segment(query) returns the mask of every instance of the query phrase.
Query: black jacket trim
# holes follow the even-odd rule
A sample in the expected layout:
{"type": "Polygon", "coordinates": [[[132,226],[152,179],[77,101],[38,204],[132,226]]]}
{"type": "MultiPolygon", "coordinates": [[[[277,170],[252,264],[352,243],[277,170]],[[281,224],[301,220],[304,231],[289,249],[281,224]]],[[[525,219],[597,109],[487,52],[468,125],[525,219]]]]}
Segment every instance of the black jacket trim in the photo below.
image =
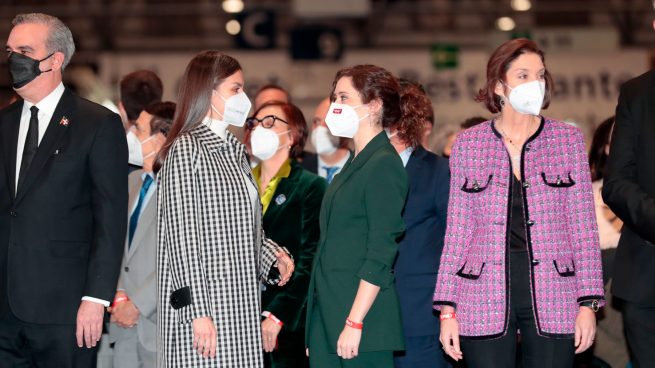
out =
{"type": "Polygon", "coordinates": [[[595,300],[603,300],[606,298],[602,295],[591,295],[587,296],[583,296],[577,299],[577,303],[581,303],[586,301],[595,300]]]}

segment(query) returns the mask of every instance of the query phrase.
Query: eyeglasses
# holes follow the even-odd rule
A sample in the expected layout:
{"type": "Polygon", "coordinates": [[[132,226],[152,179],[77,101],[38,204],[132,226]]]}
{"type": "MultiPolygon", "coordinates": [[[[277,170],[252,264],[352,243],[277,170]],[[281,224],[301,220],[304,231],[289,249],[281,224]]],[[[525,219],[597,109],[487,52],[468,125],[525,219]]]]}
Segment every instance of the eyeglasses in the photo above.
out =
{"type": "Polygon", "coordinates": [[[274,115],[268,115],[260,119],[255,117],[251,117],[246,120],[246,128],[251,130],[255,128],[259,124],[266,129],[270,129],[274,125],[276,121],[280,121],[288,125],[288,122],[274,115]]]}

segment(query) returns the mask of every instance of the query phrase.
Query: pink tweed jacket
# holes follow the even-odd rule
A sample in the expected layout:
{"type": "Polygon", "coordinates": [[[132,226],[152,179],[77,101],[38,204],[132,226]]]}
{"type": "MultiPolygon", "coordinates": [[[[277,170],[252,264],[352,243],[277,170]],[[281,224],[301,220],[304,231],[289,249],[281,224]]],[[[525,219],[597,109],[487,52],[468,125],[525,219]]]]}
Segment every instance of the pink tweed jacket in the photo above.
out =
{"type": "MultiPolygon", "coordinates": [[[[539,335],[551,337],[573,337],[579,302],[596,299],[604,305],[601,261],[590,174],[583,137],[578,128],[547,118],[542,120],[540,128],[524,145],[522,172],[528,248],[531,270],[532,303],[539,335]]],[[[511,210],[509,201],[512,183],[510,159],[499,132],[494,128],[493,120],[459,133],[450,158],[451,183],[446,236],[434,296],[435,308],[439,309],[441,305],[455,305],[462,338],[493,338],[503,336],[507,330],[509,293],[508,236],[511,210]]]]}

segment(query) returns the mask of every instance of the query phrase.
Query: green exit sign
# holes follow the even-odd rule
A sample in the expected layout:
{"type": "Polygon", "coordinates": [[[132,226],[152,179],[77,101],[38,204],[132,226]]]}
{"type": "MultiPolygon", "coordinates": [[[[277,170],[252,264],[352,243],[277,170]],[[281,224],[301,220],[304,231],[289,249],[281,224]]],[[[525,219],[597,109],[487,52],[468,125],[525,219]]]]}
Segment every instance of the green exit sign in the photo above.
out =
{"type": "Polygon", "coordinates": [[[450,69],[457,68],[459,61],[459,48],[457,45],[449,44],[434,44],[431,48],[431,54],[433,66],[437,69],[450,69]]]}

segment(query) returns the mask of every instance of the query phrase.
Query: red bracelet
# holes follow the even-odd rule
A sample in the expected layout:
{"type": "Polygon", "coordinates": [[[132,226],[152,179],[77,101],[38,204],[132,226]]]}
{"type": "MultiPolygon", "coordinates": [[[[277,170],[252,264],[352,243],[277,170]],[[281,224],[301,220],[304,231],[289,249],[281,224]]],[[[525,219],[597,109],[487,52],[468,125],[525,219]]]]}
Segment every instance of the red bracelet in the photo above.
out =
{"type": "Polygon", "coordinates": [[[271,313],[267,311],[263,311],[265,312],[262,312],[262,316],[263,316],[274,321],[277,324],[282,327],[284,324],[284,323],[271,313]]]}
{"type": "Polygon", "coordinates": [[[363,323],[360,323],[354,322],[348,318],[346,320],[346,326],[356,329],[362,330],[363,328],[363,323]]]}
{"type": "Polygon", "coordinates": [[[439,319],[442,321],[448,319],[454,319],[456,318],[456,314],[457,313],[454,312],[450,313],[440,314],[439,319]]]}
{"type": "Polygon", "coordinates": [[[116,306],[118,304],[126,301],[130,299],[126,296],[122,296],[114,299],[112,304],[112,308],[116,306]]]}

